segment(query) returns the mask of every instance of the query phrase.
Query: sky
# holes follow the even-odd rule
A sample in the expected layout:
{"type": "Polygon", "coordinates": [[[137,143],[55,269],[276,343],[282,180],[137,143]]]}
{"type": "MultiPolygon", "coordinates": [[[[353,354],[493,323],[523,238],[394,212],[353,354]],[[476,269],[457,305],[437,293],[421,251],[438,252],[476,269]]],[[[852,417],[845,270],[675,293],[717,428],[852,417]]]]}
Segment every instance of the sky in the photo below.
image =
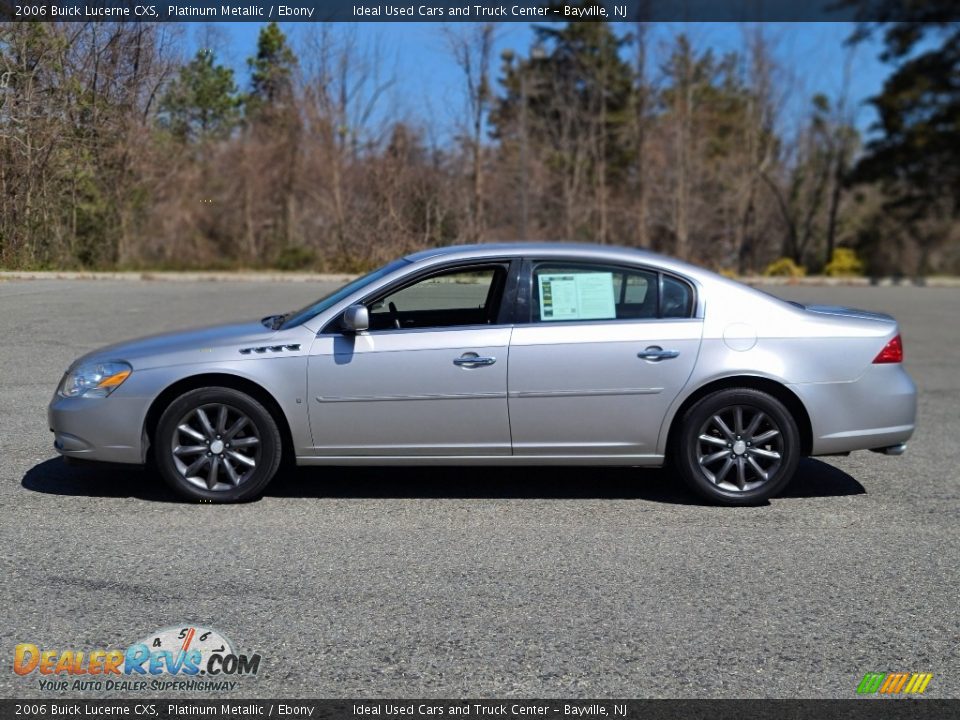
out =
{"type": "MultiPolygon", "coordinates": [[[[458,116],[462,117],[465,101],[462,72],[452,60],[445,32],[463,30],[463,25],[444,23],[401,23],[336,23],[332,29],[334,33],[352,33],[361,46],[378,47],[382,57],[381,80],[390,82],[382,98],[381,112],[389,117],[431,126],[440,144],[454,135],[458,116]]],[[[849,67],[849,102],[859,131],[867,136],[877,116],[866,100],[880,91],[890,68],[877,59],[881,48],[874,39],[852,49],[843,42],[854,31],[852,23],[793,23],[768,23],[764,26],[782,68],[777,85],[786,118],[801,118],[809,110],[811,97],[818,92],[834,98],[843,90],[844,67],[849,67]]],[[[219,23],[211,25],[192,25],[184,48],[189,54],[211,44],[219,59],[235,69],[239,85],[246,86],[249,78],[245,59],[254,53],[261,23],[219,23]]],[[[739,23],[662,23],[655,26],[651,39],[651,66],[656,67],[667,51],[672,37],[682,32],[690,35],[695,47],[712,47],[717,54],[742,48],[744,34],[749,28],[739,23]]],[[[500,53],[509,48],[525,56],[534,36],[529,24],[503,23],[498,26],[493,74],[498,75],[500,53]]],[[[280,24],[295,46],[309,30],[307,24],[280,24]]],[[[614,26],[618,34],[631,32],[631,25],[614,26]]],[[[780,129],[788,133],[795,129],[789,126],[780,129]]]]}

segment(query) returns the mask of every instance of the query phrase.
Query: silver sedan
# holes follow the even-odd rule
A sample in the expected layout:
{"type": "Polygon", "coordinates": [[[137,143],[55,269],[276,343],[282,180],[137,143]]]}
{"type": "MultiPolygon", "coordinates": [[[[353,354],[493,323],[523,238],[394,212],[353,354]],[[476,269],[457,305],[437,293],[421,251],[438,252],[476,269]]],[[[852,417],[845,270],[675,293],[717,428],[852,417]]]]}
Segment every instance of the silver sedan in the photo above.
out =
{"type": "Polygon", "coordinates": [[[192,500],[227,502],[253,499],[263,491],[285,458],[302,465],[506,465],[671,466],[692,489],[709,500],[730,504],[753,504],[776,494],[791,480],[801,456],[845,454],[863,448],[898,456],[915,429],[916,388],[901,364],[903,351],[896,320],[875,312],[789,303],[683,262],[632,249],[566,244],[504,244],[427,250],[392,262],[298,311],[248,322],[155,336],[103,348],[78,359],[65,373],[48,408],[55,449],[66,458],[154,465],[173,490],[192,500]]]}

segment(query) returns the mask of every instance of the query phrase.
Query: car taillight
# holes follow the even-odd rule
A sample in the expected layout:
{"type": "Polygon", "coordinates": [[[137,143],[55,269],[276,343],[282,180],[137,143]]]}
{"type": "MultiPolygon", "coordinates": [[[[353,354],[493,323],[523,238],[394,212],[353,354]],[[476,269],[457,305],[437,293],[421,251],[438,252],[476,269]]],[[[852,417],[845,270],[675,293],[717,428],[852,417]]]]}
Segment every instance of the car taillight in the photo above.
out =
{"type": "Polygon", "coordinates": [[[903,348],[900,334],[891,339],[875,358],[873,364],[898,363],[903,362],[903,348]]]}

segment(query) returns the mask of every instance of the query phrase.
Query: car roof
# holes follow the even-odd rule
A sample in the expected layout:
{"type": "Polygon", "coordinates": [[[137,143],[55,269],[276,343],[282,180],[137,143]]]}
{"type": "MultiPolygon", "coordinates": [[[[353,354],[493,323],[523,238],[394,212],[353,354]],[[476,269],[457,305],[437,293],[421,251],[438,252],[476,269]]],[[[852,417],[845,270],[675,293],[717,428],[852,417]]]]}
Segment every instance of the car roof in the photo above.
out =
{"type": "Polygon", "coordinates": [[[550,242],[499,242],[491,243],[430,248],[409,255],[404,258],[412,263],[435,259],[474,259],[527,256],[577,258],[606,261],[648,264],[662,269],[700,278],[705,274],[714,275],[708,271],[696,266],[670,257],[646,250],[621,246],[584,243],[550,242]]]}

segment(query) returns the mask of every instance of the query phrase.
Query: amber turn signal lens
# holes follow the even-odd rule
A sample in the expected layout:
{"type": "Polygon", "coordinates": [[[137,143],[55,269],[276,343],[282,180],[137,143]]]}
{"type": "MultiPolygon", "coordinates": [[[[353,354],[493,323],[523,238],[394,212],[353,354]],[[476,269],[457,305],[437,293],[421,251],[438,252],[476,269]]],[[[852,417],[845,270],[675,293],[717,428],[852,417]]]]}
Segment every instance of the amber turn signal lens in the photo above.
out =
{"type": "Polygon", "coordinates": [[[131,370],[125,370],[105,378],[96,386],[99,388],[111,388],[119,385],[131,374],[131,370]]]}

